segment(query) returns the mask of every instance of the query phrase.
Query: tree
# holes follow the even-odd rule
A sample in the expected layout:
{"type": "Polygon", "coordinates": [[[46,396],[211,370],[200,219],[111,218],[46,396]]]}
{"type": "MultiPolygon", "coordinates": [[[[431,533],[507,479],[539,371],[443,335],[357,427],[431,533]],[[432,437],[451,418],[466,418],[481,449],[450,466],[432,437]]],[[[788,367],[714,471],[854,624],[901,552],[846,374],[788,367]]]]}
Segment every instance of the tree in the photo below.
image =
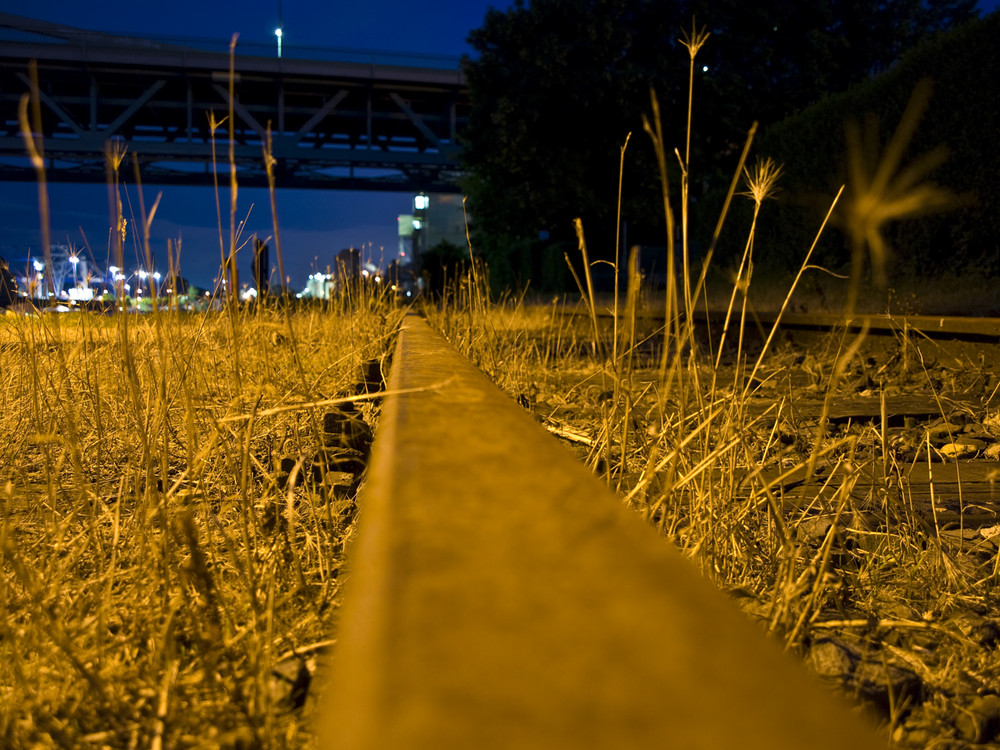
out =
{"type": "Polygon", "coordinates": [[[10,272],[8,262],[5,258],[0,258],[0,307],[7,307],[14,303],[17,299],[17,285],[16,280],[10,272]]]}
{"type": "Polygon", "coordinates": [[[254,254],[252,262],[252,269],[254,280],[258,293],[262,297],[266,297],[269,291],[270,272],[269,259],[269,249],[267,244],[263,240],[255,239],[254,244],[254,254]]]}
{"type": "MultiPolygon", "coordinates": [[[[619,150],[630,130],[641,130],[641,114],[649,103],[648,86],[655,81],[664,95],[673,98],[683,84],[683,69],[676,75],[660,60],[675,47],[677,3],[640,0],[535,0],[528,8],[521,1],[506,12],[490,10],[481,29],[472,32],[469,40],[480,56],[466,64],[473,107],[465,133],[465,160],[470,173],[466,187],[479,234],[506,239],[535,239],[541,232],[559,240],[573,237],[572,219],[582,215],[586,227],[605,230],[615,214],[619,150]]],[[[633,161],[630,176],[642,181],[633,161]]]]}
{"type": "Polygon", "coordinates": [[[614,242],[620,148],[631,131],[624,177],[623,214],[630,225],[631,239],[663,244],[662,207],[649,139],[642,133],[642,116],[650,110],[649,87],[656,89],[664,116],[665,142],[684,151],[689,55],[680,42],[681,28],[704,27],[712,34],[697,60],[691,165],[692,195],[695,199],[713,183],[728,181],[746,132],[753,121],[775,122],[829,93],[839,91],[891,65],[905,49],[931,33],[976,15],[975,0],[816,0],[809,4],[788,0],[764,4],[735,0],[533,0],[529,5],[519,0],[506,13],[492,9],[468,39],[478,56],[464,61],[473,106],[465,138],[466,190],[477,233],[476,243],[491,262],[502,256],[503,248],[546,236],[555,241],[573,240],[573,218],[581,216],[593,253],[606,257],[614,242]]]}
{"type": "Polygon", "coordinates": [[[421,253],[418,259],[419,265],[417,270],[423,280],[426,292],[435,297],[440,297],[445,294],[447,285],[455,283],[459,278],[468,258],[464,250],[456,245],[446,240],[442,240],[434,246],[421,253]]]}

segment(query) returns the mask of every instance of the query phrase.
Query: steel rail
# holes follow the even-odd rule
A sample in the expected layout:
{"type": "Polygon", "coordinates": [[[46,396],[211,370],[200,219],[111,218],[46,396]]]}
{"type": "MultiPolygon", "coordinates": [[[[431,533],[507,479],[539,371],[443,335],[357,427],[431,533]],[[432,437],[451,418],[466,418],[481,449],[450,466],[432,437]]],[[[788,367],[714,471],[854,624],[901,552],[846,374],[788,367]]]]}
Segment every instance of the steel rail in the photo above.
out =
{"type": "MultiPolygon", "coordinates": [[[[836,313],[800,313],[786,312],[780,315],[775,312],[760,312],[747,321],[747,331],[755,323],[768,329],[777,322],[779,329],[794,331],[828,332],[844,328],[855,331],[864,328],[872,335],[896,335],[905,332],[923,334],[927,338],[1000,344],[1000,318],[935,315],[900,315],[859,313],[849,316],[836,313]]],[[[695,325],[709,324],[714,327],[721,326],[727,317],[723,311],[711,310],[707,314],[703,311],[695,312],[695,325]]],[[[663,312],[653,312],[646,310],[637,317],[642,320],[664,322],[663,312]]],[[[575,309],[565,309],[564,315],[586,317],[590,313],[582,306],[575,309]]],[[[612,319],[612,312],[599,307],[595,312],[602,319],[612,319]]],[[[624,313],[619,313],[620,319],[624,319],[624,313]]],[[[734,313],[732,321],[738,320],[734,313]]]]}
{"type": "Polygon", "coordinates": [[[870,725],[806,673],[805,668],[762,633],[688,561],[629,510],[532,419],[418,317],[408,315],[401,327],[389,387],[362,496],[357,540],[349,551],[346,595],[335,653],[326,668],[319,706],[320,747],[357,748],[832,748],[884,747],[870,725]]]}
{"type": "MultiPolygon", "coordinates": [[[[895,334],[905,332],[916,332],[932,338],[1000,343],[1000,318],[976,318],[951,316],[867,314],[859,314],[849,317],[831,313],[787,313],[781,316],[779,327],[791,329],[833,330],[845,326],[854,330],[864,327],[872,334],[895,334]]],[[[774,323],[776,314],[760,316],[762,324],[770,325],[774,323]]]]}

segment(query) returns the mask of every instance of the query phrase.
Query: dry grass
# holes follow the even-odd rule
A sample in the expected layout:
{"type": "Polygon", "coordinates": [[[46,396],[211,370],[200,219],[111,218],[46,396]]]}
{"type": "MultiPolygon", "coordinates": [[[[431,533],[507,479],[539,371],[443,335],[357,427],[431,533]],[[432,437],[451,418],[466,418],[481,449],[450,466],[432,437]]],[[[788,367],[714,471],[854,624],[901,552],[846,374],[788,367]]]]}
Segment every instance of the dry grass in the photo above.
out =
{"type": "MultiPolygon", "coordinates": [[[[862,271],[870,251],[878,280],[885,260],[877,228],[855,238],[854,277],[839,280],[810,265],[811,248],[803,248],[803,266],[787,287],[751,293],[756,218],[781,171],[765,159],[754,171],[743,169],[754,137],[752,128],[728,195],[735,198],[741,176],[755,211],[741,264],[727,286],[709,280],[714,241],[700,270],[691,267],[686,240],[688,164],[674,149],[682,173],[679,206],[667,182],[667,154],[654,95],[652,117],[644,123],[659,158],[668,237],[667,288],[657,302],[659,323],[651,322],[648,294],[636,273],[614,268],[629,279],[626,299],[605,305],[593,294],[583,226],[576,224],[586,274],[577,280],[581,295],[575,316],[564,315],[560,305],[530,307],[515,299],[488,304],[483,293],[455,293],[455,307],[429,311],[432,322],[546,426],[570,445],[627,503],[685,552],[767,630],[804,655],[818,673],[882,711],[887,732],[901,745],[957,748],[992,739],[1000,725],[1000,703],[982,697],[1000,694],[1000,668],[996,663],[1000,553],[995,545],[947,525],[916,511],[907,474],[912,465],[943,459],[926,423],[894,428],[885,419],[834,425],[828,417],[834,399],[864,390],[873,397],[914,390],[938,399],[940,421],[971,426],[988,444],[1000,443],[995,412],[987,406],[993,394],[971,390],[991,375],[972,362],[948,370],[914,355],[918,342],[901,340],[871,359],[864,336],[838,332],[820,349],[804,354],[779,348],[772,329],[751,337],[753,307],[780,312],[804,309],[858,310],[865,293],[862,271]],[[695,334],[694,312],[703,308],[729,311],[724,341],[695,334]],[[983,396],[982,407],[958,407],[940,395],[944,393],[983,396]],[[804,397],[820,405],[819,417],[801,418],[790,403],[804,397]],[[674,248],[676,211],[681,216],[680,248],[674,248]]],[[[848,215],[880,216],[879,195],[857,182],[845,205],[848,215]]],[[[870,296],[880,313],[940,312],[912,307],[888,286],[870,296]]],[[[885,183],[899,165],[894,143],[878,179],[885,183]]],[[[728,212],[728,200],[714,233],[717,238],[728,212]]]]}
{"type": "Polygon", "coordinates": [[[6,439],[0,449],[0,610],[0,744],[4,747],[301,747],[307,742],[289,685],[332,636],[340,588],[337,573],[353,516],[353,497],[331,477],[291,484],[276,468],[280,457],[291,457],[303,474],[322,443],[322,416],[331,401],[351,394],[363,360],[385,358],[398,315],[389,305],[373,309],[237,313],[234,321],[223,315],[161,314],[155,317],[69,315],[0,318],[0,418],[6,439]]]}
{"type": "Polygon", "coordinates": [[[1000,694],[1000,667],[995,660],[1000,618],[1000,553],[987,536],[927,512],[955,501],[916,504],[907,475],[915,465],[941,466],[941,429],[973,432],[989,445],[1000,445],[1000,422],[987,403],[996,382],[980,364],[953,367],[921,362],[918,341],[899,341],[874,353],[862,350],[863,342],[841,332],[807,353],[779,347],[765,353],[738,321],[731,327],[728,347],[694,336],[680,349],[670,338],[664,366],[663,328],[640,303],[636,316],[600,319],[595,340],[591,303],[534,305],[512,300],[494,305],[428,312],[433,322],[545,427],[566,442],[632,508],[694,560],[765,629],[802,654],[818,673],[880,711],[887,731],[903,746],[972,747],[994,721],[991,702],[981,710],[984,695],[1000,694]],[[792,403],[827,404],[862,392],[872,398],[910,392],[938,398],[940,419],[896,427],[881,419],[833,423],[825,415],[803,417],[792,403]],[[981,407],[951,401],[956,396],[984,400],[981,407]],[[620,336],[618,361],[611,356],[614,331],[620,336]],[[811,485],[796,488],[810,475],[811,485]]]}
{"type": "MultiPolygon", "coordinates": [[[[309,743],[293,684],[309,675],[309,659],[334,639],[341,554],[353,522],[353,496],[326,473],[304,483],[287,482],[279,460],[290,460],[293,477],[323,448],[322,417],[330,402],[350,393],[362,361],[385,358],[399,313],[384,300],[352,295],[334,310],[238,312],[233,304],[222,315],[4,318],[0,326],[0,428],[9,439],[0,447],[0,610],[0,744],[4,747],[300,747],[309,743]]],[[[859,355],[862,338],[834,337],[826,350],[807,356],[808,384],[783,380],[793,355],[770,344],[752,346],[746,333],[754,307],[794,310],[803,291],[815,289],[808,251],[791,288],[751,293],[755,224],[733,283],[719,291],[709,276],[714,240],[701,269],[693,269],[687,247],[690,130],[683,158],[664,143],[655,96],[646,126],[662,169],[671,283],[656,308],[665,323],[650,323],[649,299],[634,265],[614,271],[629,280],[624,305],[615,296],[610,327],[600,323],[582,224],[577,229],[586,270],[578,316],[565,316],[561,305],[528,307],[521,299],[489,301],[484,269],[478,266],[429,317],[465,352],[554,432],[567,439],[628,504],[695,560],[769,630],[809,656],[821,673],[818,647],[834,642],[871,668],[828,675],[882,707],[887,726],[901,743],[963,748],[979,738],[971,696],[1000,692],[1000,671],[981,633],[997,614],[998,553],[974,555],[914,512],[905,477],[905,466],[933,456],[933,445],[907,454],[886,422],[843,426],[795,417],[788,396],[803,389],[826,406],[861,375],[877,374],[876,393],[940,376],[891,351],[874,366],[859,355]],[[695,333],[693,311],[702,306],[730,310],[725,342],[707,342],[695,333]],[[783,488],[802,477],[815,478],[813,497],[789,503],[783,488]],[[667,184],[666,161],[675,155],[681,166],[680,206],[667,184]],[[893,681],[891,669],[917,676],[919,692],[893,681]],[[863,493],[854,490],[873,468],[878,479],[863,493]],[[674,248],[674,211],[679,209],[681,248],[674,248]]],[[[744,174],[756,217],[779,175],[766,160],[752,172],[744,168],[754,137],[751,129],[714,236],[719,234],[744,174]]],[[[233,207],[229,243],[220,238],[220,261],[228,268],[238,246],[233,207]]],[[[706,36],[693,28],[686,40],[692,67],[706,36]]],[[[862,296],[857,276],[838,295],[849,308],[862,296]]],[[[877,225],[858,235],[857,266],[867,249],[877,225]]],[[[872,215],[880,193],[869,191],[865,217],[872,215]]],[[[109,160],[117,186],[121,155],[109,160]]],[[[1000,425],[993,413],[973,418],[1000,425]]],[[[841,305],[835,294],[819,306],[841,305]]]]}
{"type": "MultiPolygon", "coordinates": [[[[353,530],[354,500],[370,433],[357,419],[376,417],[361,376],[363,363],[385,362],[401,313],[392,300],[358,282],[322,306],[293,310],[287,302],[274,181],[269,182],[283,304],[240,309],[235,298],[237,253],[245,243],[236,217],[238,192],[229,105],[230,227],[226,237],[218,188],[220,260],[229,291],[222,312],[188,316],[154,295],[150,316],[37,315],[0,317],[0,484],[0,746],[7,748],[303,747],[310,743],[301,715],[315,656],[333,643],[343,545],[353,530]],[[359,416],[346,403],[361,403],[359,416]]],[[[146,207],[137,159],[133,161],[138,216],[126,221],[121,200],[126,149],[115,140],[106,146],[114,259],[123,268],[123,246],[130,231],[151,270],[150,230],[160,197],[146,207]]],[[[38,179],[42,243],[48,259],[48,205],[37,71],[31,66],[31,93],[22,97],[19,113],[22,135],[38,179]]],[[[273,162],[268,138],[261,155],[271,179],[273,162]]],[[[119,311],[126,308],[124,281],[116,285],[119,311]]],[[[234,84],[234,38],[230,50],[230,103],[234,84]]],[[[172,277],[180,245],[167,248],[172,277]]],[[[210,124],[213,135],[224,122],[213,115],[210,124]]]]}

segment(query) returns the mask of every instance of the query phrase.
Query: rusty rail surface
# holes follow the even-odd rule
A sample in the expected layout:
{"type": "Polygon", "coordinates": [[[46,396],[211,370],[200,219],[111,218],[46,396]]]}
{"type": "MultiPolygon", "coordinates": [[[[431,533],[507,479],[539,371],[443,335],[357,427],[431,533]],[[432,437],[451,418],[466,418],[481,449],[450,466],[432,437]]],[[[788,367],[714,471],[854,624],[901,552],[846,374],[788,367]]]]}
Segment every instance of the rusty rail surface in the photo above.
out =
{"type": "Polygon", "coordinates": [[[522,410],[418,317],[408,316],[402,325],[386,400],[362,497],[357,541],[349,553],[347,593],[338,640],[320,706],[321,747],[356,748],[837,748],[882,747],[872,727],[805,672],[805,668],[767,637],[685,559],[626,507],[522,410]]]}

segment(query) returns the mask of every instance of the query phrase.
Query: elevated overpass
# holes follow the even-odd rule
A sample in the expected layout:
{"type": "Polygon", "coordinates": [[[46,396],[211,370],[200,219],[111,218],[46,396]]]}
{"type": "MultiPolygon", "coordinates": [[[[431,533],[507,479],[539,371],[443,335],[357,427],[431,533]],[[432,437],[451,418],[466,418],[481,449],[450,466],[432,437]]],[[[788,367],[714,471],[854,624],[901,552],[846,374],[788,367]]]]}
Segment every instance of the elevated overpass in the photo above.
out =
{"type": "MultiPolygon", "coordinates": [[[[105,151],[109,142],[139,158],[144,182],[154,184],[211,185],[213,178],[213,139],[220,182],[228,181],[229,122],[212,130],[211,119],[224,122],[230,107],[228,43],[110,35],[0,13],[0,181],[34,180],[18,122],[18,101],[30,90],[29,61],[37,61],[47,176],[53,182],[105,182],[105,151]]],[[[241,186],[267,186],[262,147],[270,131],[278,187],[443,192],[458,191],[460,134],[469,106],[464,76],[456,59],[347,51],[286,49],[279,59],[274,48],[237,44],[233,96],[235,161],[241,186]]]]}

